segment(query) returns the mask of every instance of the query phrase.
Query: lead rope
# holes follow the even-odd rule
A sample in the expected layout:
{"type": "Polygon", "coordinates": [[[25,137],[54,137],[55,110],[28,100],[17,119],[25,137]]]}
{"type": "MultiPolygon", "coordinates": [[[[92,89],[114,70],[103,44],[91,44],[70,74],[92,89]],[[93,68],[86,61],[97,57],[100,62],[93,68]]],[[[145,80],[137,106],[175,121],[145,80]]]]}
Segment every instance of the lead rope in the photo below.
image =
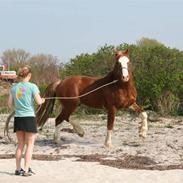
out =
{"type": "MultiPolygon", "coordinates": [[[[72,97],[48,97],[44,98],[47,100],[54,99],[74,99],[83,97],[90,94],[91,93],[92,93],[104,87],[112,84],[117,82],[119,80],[115,80],[111,82],[110,82],[99,87],[95,89],[81,95],[72,97]]],[[[8,117],[9,120],[7,125],[7,121],[6,123],[5,130],[4,128],[4,133],[7,133],[8,138],[11,142],[12,140],[10,136],[9,137],[8,129],[8,125],[11,118],[13,115],[10,117],[10,120],[8,117]]],[[[42,103],[38,108],[36,112],[37,113],[40,109],[42,105],[42,103]]]]}
{"type": "MultiPolygon", "coordinates": [[[[111,82],[110,82],[99,87],[95,89],[81,95],[72,97],[42,97],[46,99],[44,100],[58,99],[75,99],[83,97],[90,94],[91,93],[92,93],[104,87],[112,84],[117,82],[119,80],[115,80],[111,82]]],[[[37,110],[36,112],[37,114],[40,109],[42,105],[43,104],[39,105],[38,109],[37,110]]]]}
{"type": "Polygon", "coordinates": [[[117,82],[119,80],[115,80],[111,82],[110,82],[99,87],[95,89],[81,95],[72,97],[45,97],[46,100],[55,99],[74,99],[83,97],[90,94],[91,93],[92,93],[104,87],[112,84],[117,82]]]}

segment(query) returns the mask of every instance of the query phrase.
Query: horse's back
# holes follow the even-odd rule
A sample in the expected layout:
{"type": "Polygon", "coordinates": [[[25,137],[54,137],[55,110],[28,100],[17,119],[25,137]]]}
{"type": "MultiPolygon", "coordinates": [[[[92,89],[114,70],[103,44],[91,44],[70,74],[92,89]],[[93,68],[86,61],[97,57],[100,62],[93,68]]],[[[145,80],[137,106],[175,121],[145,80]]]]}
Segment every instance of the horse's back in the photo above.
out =
{"type": "Polygon", "coordinates": [[[97,80],[98,79],[94,77],[82,76],[71,76],[69,77],[68,77],[63,80],[62,81],[57,87],[57,96],[62,96],[66,97],[67,95],[67,97],[72,96],[77,96],[86,88],[97,80]]]}

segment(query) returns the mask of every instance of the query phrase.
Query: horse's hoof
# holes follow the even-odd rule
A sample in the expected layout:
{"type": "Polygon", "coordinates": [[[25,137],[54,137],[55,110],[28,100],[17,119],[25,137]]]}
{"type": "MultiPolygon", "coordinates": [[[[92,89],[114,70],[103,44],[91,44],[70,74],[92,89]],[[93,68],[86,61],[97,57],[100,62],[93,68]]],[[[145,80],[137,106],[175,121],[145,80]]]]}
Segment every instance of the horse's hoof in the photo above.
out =
{"type": "Polygon", "coordinates": [[[105,143],[104,146],[109,149],[113,148],[113,145],[110,143],[105,143]]]}
{"type": "Polygon", "coordinates": [[[146,134],[139,134],[140,141],[143,143],[144,143],[146,138],[146,134]]]}
{"type": "Polygon", "coordinates": [[[74,131],[79,135],[77,136],[83,137],[85,133],[83,129],[79,126],[75,126],[73,127],[74,131]]]}
{"type": "Polygon", "coordinates": [[[143,138],[144,140],[147,136],[147,135],[144,131],[143,133],[139,133],[139,137],[143,138]]]}
{"type": "Polygon", "coordinates": [[[54,140],[55,144],[60,145],[62,145],[64,143],[60,140],[54,140]]]}
{"type": "Polygon", "coordinates": [[[53,141],[56,143],[54,144],[61,145],[63,144],[60,138],[54,135],[53,141]]]}
{"type": "Polygon", "coordinates": [[[84,130],[83,133],[78,133],[78,136],[83,137],[85,133],[84,134],[84,130]]]}

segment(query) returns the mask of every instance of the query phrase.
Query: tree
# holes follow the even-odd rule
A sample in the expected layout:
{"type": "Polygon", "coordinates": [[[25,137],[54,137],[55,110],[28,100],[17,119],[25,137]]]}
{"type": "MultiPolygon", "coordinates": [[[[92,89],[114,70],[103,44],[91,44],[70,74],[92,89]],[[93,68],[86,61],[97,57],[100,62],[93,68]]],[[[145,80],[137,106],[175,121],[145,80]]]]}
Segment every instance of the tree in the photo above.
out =
{"type": "Polygon", "coordinates": [[[178,112],[178,106],[180,106],[183,95],[183,73],[182,75],[183,67],[183,52],[176,49],[167,48],[167,47],[155,40],[144,38],[136,45],[121,44],[115,48],[114,46],[105,46],[100,48],[96,53],[88,54],[82,54],[72,59],[71,62],[65,65],[62,77],[73,75],[103,76],[107,74],[112,69],[114,62],[114,57],[113,53],[115,49],[120,50],[129,49],[130,57],[133,66],[134,78],[138,93],[138,102],[145,107],[159,112],[163,114],[174,114],[178,112]]]}
{"type": "Polygon", "coordinates": [[[33,75],[32,76],[32,80],[39,85],[41,84],[46,85],[58,79],[59,77],[59,68],[58,64],[59,60],[55,57],[51,55],[48,55],[40,54],[38,55],[32,56],[27,63],[27,64],[31,66],[32,71],[33,75]]]}
{"type": "Polygon", "coordinates": [[[21,49],[16,49],[18,50],[13,49],[9,49],[9,50],[4,51],[2,57],[1,56],[2,63],[7,65],[8,67],[8,69],[13,70],[18,68],[27,63],[30,58],[30,53],[27,52],[21,49]]]}
{"type": "Polygon", "coordinates": [[[142,38],[136,42],[136,45],[140,47],[147,47],[145,48],[149,47],[162,46],[164,46],[164,44],[163,44],[158,41],[157,40],[144,37],[142,38]]]}
{"type": "Polygon", "coordinates": [[[150,47],[141,47],[133,45],[131,48],[132,52],[130,57],[132,61],[135,68],[134,71],[135,77],[135,81],[137,88],[138,92],[138,96],[140,103],[148,106],[152,109],[161,112],[162,114],[166,114],[175,113],[177,110],[180,102],[180,98],[179,93],[181,93],[181,88],[183,88],[183,78],[182,74],[183,66],[183,53],[175,49],[171,49],[161,45],[150,47]]]}
{"type": "Polygon", "coordinates": [[[98,77],[99,76],[103,76],[111,70],[114,63],[114,55],[113,57],[114,48],[113,46],[109,46],[105,45],[105,46],[100,48],[96,53],[90,54],[83,54],[79,55],[72,59],[71,59],[70,63],[67,63],[62,71],[61,76],[64,77],[72,75],[81,75],[94,76],[98,77]]]}

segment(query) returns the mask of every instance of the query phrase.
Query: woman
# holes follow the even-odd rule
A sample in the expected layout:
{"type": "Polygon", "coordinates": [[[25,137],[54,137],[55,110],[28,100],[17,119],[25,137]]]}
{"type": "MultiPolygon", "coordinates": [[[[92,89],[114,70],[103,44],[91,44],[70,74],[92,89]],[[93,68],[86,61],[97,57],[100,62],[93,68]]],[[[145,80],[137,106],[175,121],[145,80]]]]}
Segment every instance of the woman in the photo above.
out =
{"type": "Polygon", "coordinates": [[[37,86],[29,81],[31,78],[31,70],[29,66],[25,66],[25,67],[19,69],[18,76],[19,82],[15,84],[14,84],[9,93],[8,106],[14,109],[15,110],[14,127],[14,132],[16,132],[17,139],[18,143],[18,147],[17,147],[15,156],[16,158],[16,166],[15,175],[19,175],[28,176],[32,175],[32,172],[30,168],[30,164],[32,157],[33,149],[37,131],[36,121],[33,100],[35,100],[38,105],[40,105],[45,102],[45,98],[41,98],[39,90],[37,86]],[[24,157],[24,169],[21,168],[21,160],[24,148],[25,144],[26,146],[24,157]]]}

